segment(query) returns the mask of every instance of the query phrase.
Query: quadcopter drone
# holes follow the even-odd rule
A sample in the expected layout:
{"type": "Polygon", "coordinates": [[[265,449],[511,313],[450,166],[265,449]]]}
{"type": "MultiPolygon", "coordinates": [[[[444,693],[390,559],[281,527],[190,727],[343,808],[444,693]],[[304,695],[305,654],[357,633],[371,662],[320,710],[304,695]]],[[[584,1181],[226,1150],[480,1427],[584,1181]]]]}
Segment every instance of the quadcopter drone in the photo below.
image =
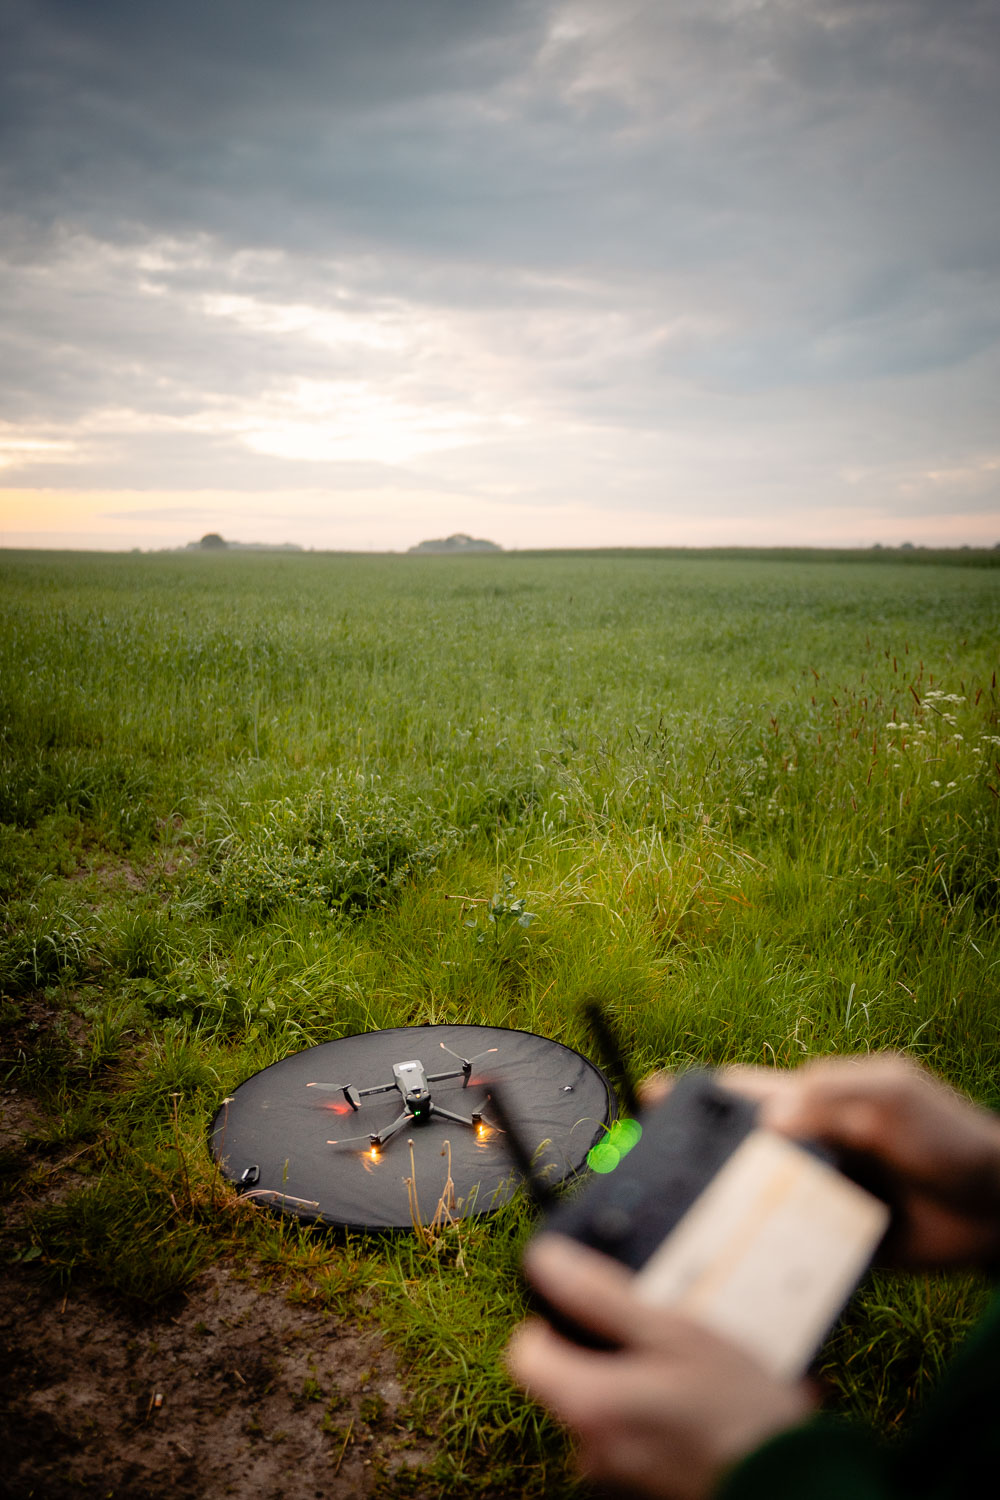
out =
{"type": "MultiPolygon", "coordinates": [[[[392,1065],[393,1082],[360,1089],[351,1084],[337,1085],[313,1081],[305,1086],[340,1093],[353,1112],[358,1112],[363,1098],[398,1091],[403,1103],[402,1113],[386,1127],[367,1135],[372,1160],[378,1160],[378,1151],[408,1124],[422,1125],[435,1115],[473,1129],[481,1140],[491,1126],[485,1118],[481,1107],[466,1117],[447,1109],[432,1099],[429,1085],[462,1077],[464,1090],[469,1085],[474,1065],[479,1059],[497,1051],[495,1046],[468,1059],[461,1057],[441,1042],[440,1047],[461,1063],[460,1069],[428,1075],[421,1061],[414,1059],[392,1065]]],[[[328,1145],[347,1145],[367,1138],[359,1135],[339,1140],[327,1141],[328,1145]]]]}

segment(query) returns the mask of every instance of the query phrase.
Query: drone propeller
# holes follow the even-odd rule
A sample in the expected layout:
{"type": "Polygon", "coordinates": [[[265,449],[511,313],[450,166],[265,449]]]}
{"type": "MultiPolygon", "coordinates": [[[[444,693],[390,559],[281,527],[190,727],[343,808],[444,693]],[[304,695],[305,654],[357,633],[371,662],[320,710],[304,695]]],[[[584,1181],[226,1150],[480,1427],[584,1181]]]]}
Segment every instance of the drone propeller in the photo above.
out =
{"type": "Polygon", "coordinates": [[[350,1106],[352,1110],[357,1111],[360,1107],[361,1100],[365,1097],[385,1093],[390,1093],[396,1088],[396,1084],[378,1085],[360,1090],[354,1084],[336,1085],[316,1081],[307,1083],[305,1087],[316,1088],[326,1091],[340,1092],[350,1106]]]}
{"type": "Polygon", "coordinates": [[[481,1058],[498,1051],[496,1046],[474,1055],[471,1059],[463,1058],[441,1041],[440,1047],[461,1063],[461,1069],[439,1074],[428,1075],[428,1082],[437,1082],[459,1077],[463,1077],[463,1088],[467,1087],[470,1081],[474,1064],[481,1058]]]}
{"type": "Polygon", "coordinates": [[[471,1059],[467,1059],[456,1053],[443,1042],[440,1042],[440,1047],[462,1063],[463,1070],[471,1070],[475,1063],[481,1058],[498,1051],[499,1047],[492,1047],[474,1055],[471,1059]]]}
{"type": "Polygon", "coordinates": [[[360,1107],[360,1093],[354,1085],[335,1085],[318,1082],[306,1083],[306,1087],[341,1093],[346,1101],[355,1113],[360,1107]]]}
{"type": "Polygon", "coordinates": [[[325,1143],[330,1146],[349,1146],[364,1142],[366,1147],[365,1154],[370,1155],[372,1160],[378,1160],[378,1155],[383,1142],[375,1133],[365,1135],[356,1135],[336,1140],[329,1140],[325,1143]]]}

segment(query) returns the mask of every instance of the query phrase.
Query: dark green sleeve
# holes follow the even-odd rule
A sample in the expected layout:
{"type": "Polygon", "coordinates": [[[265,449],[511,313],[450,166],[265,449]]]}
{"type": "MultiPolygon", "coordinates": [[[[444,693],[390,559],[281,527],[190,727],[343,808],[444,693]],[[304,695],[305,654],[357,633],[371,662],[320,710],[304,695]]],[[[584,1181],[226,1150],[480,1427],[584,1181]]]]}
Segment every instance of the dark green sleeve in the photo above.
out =
{"type": "Polygon", "coordinates": [[[959,1351],[945,1377],[900,1446],[897,1463],[905,1492],[929,1500],[950,1500],[997,1491],[1000,1473],[1000,1296],[995,1296],[986,1314],[959,1351]],[[984,1488],[984,1476],[990,1476],[984,1488]]]}
{"type": "Polygon", "coordinates": [[[717,1492],[717,1500],[862,1500],[959,1500],[983,1493],[983,1475],[990,1475],[993,1488],[1000,1473],[1000,1296],[958,1354],[937,1391],[899,1444],[882,1445],[873,1434],[845,1422],[820,1419],[783,1433],[743,1460],[726,1478],[717,1492]]]}
{"type": "Polygon", "coordinates": [[[892,1487],[886,1450],[866,1431],[843,1422],[818,1420],[779,1435],[749,1456],[726,1478],[717,1493],[718,1500],[888,1500],[897,1493],[892,1487]]]}

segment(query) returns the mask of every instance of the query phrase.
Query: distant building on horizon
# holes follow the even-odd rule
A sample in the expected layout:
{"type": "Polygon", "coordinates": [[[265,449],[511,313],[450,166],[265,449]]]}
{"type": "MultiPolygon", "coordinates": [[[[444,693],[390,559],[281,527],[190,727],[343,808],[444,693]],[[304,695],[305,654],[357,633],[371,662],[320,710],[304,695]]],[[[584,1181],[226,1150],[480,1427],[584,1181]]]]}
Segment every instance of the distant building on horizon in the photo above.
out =
{"type": "Polygon", "coordinates": [[[407,549],[410,554],[502,553],[503,547],[489,540],[474,538],[464,533],[456,533],[446,538],[425,540],[407,549]]]}

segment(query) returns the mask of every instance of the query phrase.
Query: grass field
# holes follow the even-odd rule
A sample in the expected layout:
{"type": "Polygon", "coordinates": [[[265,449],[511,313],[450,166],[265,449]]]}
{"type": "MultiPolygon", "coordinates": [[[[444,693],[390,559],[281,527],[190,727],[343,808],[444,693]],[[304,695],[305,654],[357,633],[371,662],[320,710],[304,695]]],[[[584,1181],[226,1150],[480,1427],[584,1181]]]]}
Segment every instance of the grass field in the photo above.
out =
{"type": "MultiPolygon", "coordinates": [[[[279,1295],[378,1321],[406,1364],[411,1424],[435,1435],[440,1492],[558,1495],[572,1488],[558,1436],[504,1384],[496,1356],[521,1308],[515,1268],[530,1217],[521,1206],[433,1243],[336,1242],[251,1211],[214,1179],[204,1136],[219,1099],[256,1068],[312,1043],[370,1027],[448,1021],[527,1027],[587,1049],[578,1001],[599,994],[630,1044],[638,1069],[736,1060],[787,1065],[827,1052],[903,1047],[990,1106],[999,1107],[1000,554],[680,555],[640,553],[435,557],[1,554],[0,982],[6,1083],[36,1110],[36,1123],[8,1145],[4,1255],[22,1274],[91,1289],[157,1316],[213,1262],[264,1266],[279,1295]],[[502,917],[487,930],[485,902],[522,898],[536,919],[528,929],[502,917]]],[[[976,1314],[984,1292],[973,1279],[876,1277],[866,1282],[819,1361],[835,1406],[894,1430],[976,1314]]]]}

